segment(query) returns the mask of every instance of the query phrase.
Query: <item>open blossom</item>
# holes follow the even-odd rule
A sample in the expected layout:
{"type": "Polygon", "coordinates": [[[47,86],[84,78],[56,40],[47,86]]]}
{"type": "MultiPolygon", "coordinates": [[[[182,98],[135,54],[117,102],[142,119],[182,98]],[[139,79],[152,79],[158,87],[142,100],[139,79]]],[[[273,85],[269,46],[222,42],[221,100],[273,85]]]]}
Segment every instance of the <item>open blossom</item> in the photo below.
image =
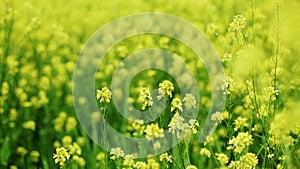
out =
{"type": "Polygon", "coordinates": [[[101,90],[97,90],[96,98],[101,101],[99,102],[101,103],[105,102],[109,103],[111,98],[112,93],[111,92],[107,87],[103,87],[101,90]]]}
{"type": "Polygon", "coordinates": [[[231,76],[227,76],[225,82],[224,80],[222,88],[224,95],[228,94],[232,94],[230,93],[235,91],[235,88],[236,84],[234,80],[231,76]]]}
{"type": "Polygon", "coordinates": [[[143,169],[147,168],[147,163],[146,162],[138,161],[134,164],[134,168],[139,169],[143,169]]]}
{"type": "Polygon", "coordinates": [[[215,113],[211,115],[211,120],[217,122],[221,122],[223,119],[222,113],[220,112],[215,112],[215,113]]]}
{"type": "Polygon", "coordinates": [[[194,95],[192,94],[188,94],[190,93],[186,94],[182,101],[183,101],[184,105],[184,106],[187,110],[191,109],[195,109],[196,107],[196,99],[194,95]]]}
{"type": "Polygon", "coordinates": [[[233,169],[255,169],[258,163],[258,158],[256,154],[252,153],[248,153],[244,155],[240,157],[241,158],[237,161],[231,161],[228,167],[228,168],[233,169]]]}
{"type": "Polygon", "coordinates": [[[229,158],[226,154],[222,153],[216,153],[216,158],[219,162],[221,165],[221,166],[225,166],[229,161],[229,158]]]}
{"type": "Polygon", "coordinates": [[[159,83],[159,87],[158,92],[159,90],[159,95],[157,97],[158,100],[162,99],[164,96],[169,95],[167,96],[172,97],[172,92],[174,91],[174,87],[173,83],[168,80],[164,80],[163,82],[159,83]]]}
{"type": "Polygon", "coordinates": [[[145,136],[148,140],[152,140],[154,138],[160,138],[164,137],[164,129],[160,128],[159,128],[158,124],[153,124],[153,123],[149,125],[148,124],[145,130],[146,136],[145,136]]]}
{"type": "Polygon", "coordinates": [[[160,161],[164,161],[172,163],[173,161],[172,160],[172,156],[167,153],[164,153],[159,156],[160,160],[160,161]]]}
{"type": "Polygon", "coordinates": [[[61,147],[56,149],[56,154],[53,154],[53,159],[55,160],[55,164],[59,163],[60,166],[64,166],[66,161],[68,161],[70,157],[70,155],[64,147],[61,147]]]}
{"type": "Polygon", "coordinates": [[[185,122],[184,118],[180,116],[179,112],[175,113],[170,122],[168,126],[169,127],[168,131],[173,134],[176,134],[176,137],[180,139],[182,138],[191,131],[192,131],[193,134],[195,134],[197,133],[197,129],[199,126],[199,124],[197,120],[193,119],[192,118],[189,122],[185,122]]]}
{"type": "Polygon", "coordinates": [[[143,88],[142,89],[140,93],[139,100],[139,102],[143,103],[142,104],[142,108],[140,109],[144,110],[148,107],[151,107],[153,104],[153,99],[151,95],[150,89],[146,87],[145,87],[143,88]]]}
{"type": "Polygon", "coordinates": [[[229,31],[235,32],[236,31],[242,31],[246,26],[246,18],[242,15],[236,15],[231,23],[230,23],[229,27],[229,31]]]}
{"type": "Polygon", "coordinates": [[[252,135],[247,132],[239,132],[236,138],[235,136],[233,139],[229,140],[229,144],[232,146],[228,146],[227,149],[233,149],[233,151],[237,153],[241,153],[244,149],[253,143],[253,140],[252,135]]]}
{"type": "Polygon", "coordinates": [[[125,155],[123,163],[124,166],[133,166],[135,162],[134,163],[135,157],[135,156],[131,154],[127,154],[129,155],[125,155]]]}
{"type": "Polygon", "coordinates": [[[249,125],[249,123],[248,123],[246,118],[242,117],[238,117],[236,120],[235,118],[234,125],[235,126],[234,129],[236,132],[239,128],[240,129],[244,127],[248,127],[249,125]]]}
{"type": "Polygon", "coordinates": [[[279,94],[279,90],[276,89],[272,86],[268,86],[270,87],[264,88],[264,98],[267,100],[275,101],[277,98],[276,98],[279,94]]]}
{"type": "Polygon", "coordinates": [[[116,160],[118,158],[124,157],[125,155],[124,151],[119,147],[115,147],[117,148],[111,148],[110,154],[112,155],[111,158],[112,160],[116,160]]]}
{"type": "Polygon", "coordinates": [[[182,112],[183,111],[182,104],[181,100],[178,98],[174,98],[171,103],[171,112],[176,111],[174,110],[182,112]]]}
{"type": "Polygon", "coordinates": [[[207,156],[209,159],[211,156],[211,152],[206,148],[202,148],[200,151],[200,155],[207,156]]]}

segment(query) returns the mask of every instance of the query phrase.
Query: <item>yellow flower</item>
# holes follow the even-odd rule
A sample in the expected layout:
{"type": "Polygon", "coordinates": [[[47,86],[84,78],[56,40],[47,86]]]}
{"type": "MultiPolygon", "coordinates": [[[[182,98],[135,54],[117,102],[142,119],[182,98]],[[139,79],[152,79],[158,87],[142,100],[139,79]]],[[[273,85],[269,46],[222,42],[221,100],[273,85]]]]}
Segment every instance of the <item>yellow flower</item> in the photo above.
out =
{"type": "Polygon", "coordinates": [[[72,137],[67,135],[68,136],[64,136],[62,139],[62,143],[64,147],[68,147],[72,144],[73,140],[72,137]]]}
{"type": "Polygon", "coordinates": [[[246,24],[246,18],[242,15],[238,15],[234,16],[234,18],[233,22],[231,22],[229,26],[229,31],[235,32],[236,31],[241,31],[245,28],[246,24]]]}
{"type": "Polygon", "coordinates": [[[39,162],[40,153],[38,151],[34,150],[32,152],[31,150],[30,157],[30,158],[32,162],[37,162],[35,163],[39,162]]]}
{"type": "Polygon", "coordinates": [[[159,90],[159,95],[157,97],[158,100],[162,99],[165,95],[169,95],[167,96],[172,97],[172,92],[174,91],[174,87],[173,83],[167,80],[162,81],[164,82],[159,83],[159,87],[158,92],[159,90]]]}
{"type": "Polygon", "coordinates": [[[17,169],[19,168],[15,165],[11,165],[10,168],[11,169],[17,169]]]}
{"type": "Polygon", "coordinates": [[[100,161],[104,159],[105,159],[105,153],[101,152],[99,152],[96,157],[97,160],[100,161]]]}
{"type": "Polygon", "coordinates": [[[75,129],[77,125],[77,123],[76,118],[72,117],[69,117],[67,120],[65,127],[66,131],[69,132],[75,129]]]}
{"type": "Polygon", "coordinates": [[[222,113],[220,112],[215,112],[215,113],[211,115],[211,120],[217,122],[221,122],[223,119],[222,113]]]}
{"type": "Polygon", "coordinates": [[[145,127],[144,125],[144,121],[142,120],[134,120],[127,126],[127,130],[128,130],[134,133],[131,135],[135,136],[139,136],[143,135],[145,127]]]}
{"type": "Polygon", "coordinates": [[[204,155],[208,157],[209,159],[211,156],[211,152],[206,148],[202,148],[200,151],[200,155],[204,155]]]}
{"type": "Polygon", "coordinates": [[[172,163],[173,161],[172,160],[172,156],[167,153],[164,153],[159,156],[160,161],[164,161],[172,163]]]}
{"type": "Polygon", "coordinates": [[[100,103],[106,102],[109,103],[111,98],[112,93],[111,92],[107,87],[103,87],[101,90],[97,90],[97,93],[96,98],[100,100],[100,103]]]}
{"type": "Polygon", "coordinates": [[[199,169],[197,167],[193,165],[190,165],[185,168],[187,169],[199,169]]]}
{"type": "Polygon", "coordinates": [[[83,167],[87,164],[86,163],[85,159],[76,155],[75,156],[74,155],[72,159],[80,166],[83,167]]]}
{"type": "Polygon", "coordinates": [[[151,158],[147,160],[147,167],[151,169],[160,169],[160,167],[159,163],[154,160],[154,159],[151,158]]]}
{"type": "Polygon", "coordinates": [[[246,118],[242,117],[237,117],[239,118],[235,119],[234,124],[235,125],[234,129],[236,132],[239,128],[240,129],[244,127],[248,127],[249,125],[246,118]]]}
{"type": "Polygon", "coordinates": [[[31,131],[35,131],[36,127],[36,123],[34,121],[30,120],[31,121],[24,122],[22,126],[24,127],[22,128],[33,130],[31,131]]]}
{"type": "Polygon", "coordinates": [[[78,145],[83,146],[85,145],[85,141],[84,137],[81,136],[76,139],[76,140],[78,144],[78,145]]]}
{"type": "Polygon", "coordinates": [[[134,168],[139,169],[146,169],[147,168],[147,164],[145,162],[139,161],[134,164],[134,168]]]}
{"type": "Polygon", "coordinates": [[[110,154],[112,155],[111,159],[114,160],[118,159],[116,158],[124,157],[125,155],[124,151],[119,147],[115,147],[117,148],[111,148],[110,154]]]}
{"type": "Polygon", "coordinates": [[[134,165],[134,161],[135,159],[134,155],[130,154],[126,155],[125,155],[123,163],[123,165],[128,166],[130,167],[134,165]]]}
{"type": "Polygon", "coordinates": [[[255,168],[258,163],[258,156],[257,158],[256,154],[252,153],[248,153],[245,155],[240,157],[240,160],[242,168],[253,169],[255,168]]]}
{"type": "Polygon", "coordinates": [[[77,143],[73,143],[73,145],[70,145],[69,148],[68,148],[71,155],[75,154],[80,155],[81,155],[81,149],[77,143]]]}
{"type": "Polygon", "coordinates": [[[194,95],[187,93],[189,94],[186,94],[182,101],[184,102],[184,107],[189,110],[191,109],[195,109],[196,107],[196,99],[194,95]]]}
{"type": "Polygon", "coordinates": [[[18,114],[15,108],[11,108],[9,112],[10,112],[9,117],[11,121],[15,121],[17,118],[18,114]]]}
{"type": "Polygon", "coordinates": [[[164,129],[160,128],[159,128],[158,124],[153,124],[153,123],[149,125],[148,124],[145,130],[146,136],[145,136],[148,140],[152,140],[154,138],[160,138],[164,137],[164,129]]]}
{"type": "Polygon", "coordinates": [[[229,161],[229,159],[227,155],[222,153],[216,153],[216,159],[220,162],[221,166],[225,166],[229,161]]]}
{"type": "Polygon", "coordinates": [[[253,140],[252,135],[247,132],[239,132],[236,138],[235,136],[233,139],[229,140],[229,144],[233,146],[228,146],[227,149],[234,149],[234,152],[239,153],[240,153],[247,147],[253,143],[253,140]]]}
{"type": "Polygon", "coordinates": [[[174,110],[182,112],[180,111],[183,111],[182,104],[181,100],[178,98],[174,98],[171,103],[171,112],[175,111],[174,110]]]}
{"type": "Polygon", "coordinates": [[[53,159],[55,160],[55,164],[59,163],[60,166],[64,166],[66,161],[68,161],[70,157],[70,155],[64,147],[61,147],[56,149],[56,154],[53,154],[53,159]]]}
{"type": "Polygon", "coordinates": [[[150,89],[148,87],[144,87],[144,89],[143,87],[140,93],[139,100],[138,98],[139,102],[141,102],[143,104],[141,109],[144,110],[148,107],[151,107],[153,104],[153,99],[151,95],[150,89]]]}
{"type": "Polygon", "coordinates": [[[26,148],[22,147],[18,147],[16,151],[18,155],[19,154],[22,156],[26,155],[28,152],[28,150],[26,148]]]}

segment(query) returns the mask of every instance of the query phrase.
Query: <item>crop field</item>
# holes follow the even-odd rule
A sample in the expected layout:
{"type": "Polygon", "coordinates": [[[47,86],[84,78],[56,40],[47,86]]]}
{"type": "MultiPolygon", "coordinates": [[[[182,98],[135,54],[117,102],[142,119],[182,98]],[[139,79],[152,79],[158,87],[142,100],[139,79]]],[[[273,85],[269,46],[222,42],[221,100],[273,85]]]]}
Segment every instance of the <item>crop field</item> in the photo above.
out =
{"type": "Polygon", "coordinates": [[[26,0],[22,1],[0,0],[0,169],[162,169],[300,169],[300,23],[300,0],[186,0],[178,1],[156,0],[102,0],[96,1],[66,0],[26,0]]]}

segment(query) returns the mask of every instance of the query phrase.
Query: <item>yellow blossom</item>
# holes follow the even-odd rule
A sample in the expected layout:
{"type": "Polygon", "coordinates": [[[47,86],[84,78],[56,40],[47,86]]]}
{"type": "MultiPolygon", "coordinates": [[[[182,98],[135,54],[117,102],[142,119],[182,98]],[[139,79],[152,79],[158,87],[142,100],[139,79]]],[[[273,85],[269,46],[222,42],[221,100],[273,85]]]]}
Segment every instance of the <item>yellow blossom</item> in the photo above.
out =
{"type": "Polygon", "coordinates": [[[158,92],[159,90],[159,95],[157,97],[158,100],[162,99],[165,95],[169,95],[167,96],[172,97],[172,92],[174,91],[174,87],[173,83],[167,80],[162,81],[164,82],[159,83],[159,87],[158,92]]]}
{"type": "Polygon", "coordinates": [[[124,157],[125,155],[124,151],[119,147],[115,147],[117,148],[111,148],[110,154],[112,155],[111,158],[112,160],[116,160],[118,158],[124,157]]]}
{"type": "Polygon", "coordinates": [[[236,138],[235,136],[233,139],[229,140],[229,144],[233,146],[228,146],[227,149],[233,149],[235,153],[240,153],[247,147],[253,143],[253,140],[252,135],[247,132],[239,132],[236,138]]]}
{"type": "Polygon", "coordinates": [[[59,163],[60,166],[64,166],[66,161],[68,161],[70,157],[70,155],[64,147],[61,147],[56,149],[56,154],[53,154],[53,159],[55,160],[55,164],[59,163]]]}
{"type": "Polygon", "coordinates": [[[181,112],[183,111],[182,104],[181,100],[178,98],[174,98],[171,103],[171,112],[176,111],[174,110],[181,112]]]}
{"type": "Polygon", "coordinates": [[[111,98],[112,93],[111,92],[107,87],[103,87],[101,90],[97,90],[97,93],[96,98],[101,101],[99,102],[101,103],[105,102],[109,103],[111,98]]]}
{"type": "Polygon", "coordinates": [[[31,121],[24,122],[22,126],[24,127],[22,128],[33,130],[31,131],[35,131],[36,127],[36,123],[34,121],[30,120],[31,121]]]}
{"type": "Polygon", "coordinates": [[[172,160],[172,156],[167,153],[164,153],[159,156],[160,161],[164,161],[172,163],[173,161],[172,160]]]}
{"type": "Polygon", "coordinates": [[[211,152],[206,148],[202,148],[200,151],[200,155],[203,155],[209,158],[211,157],[211,152]]]}
{"type": "Polygon", "coordinates": [[[159,124],[153,124],[153,123],[149,125],[148,124],[145,130],[145,132],[146,136],[145,136],[148,140],[152,140],[154,138],[160,138],[164,137],[164,129],[161,128],[157,125],[159,124]]]}
{"type": "Polygon", "coordinates": [[[185,168],[187,169],[199,169],[197,167],[193,165],[190,165],[185,168]]]}
{"type": "Polygon", "coordinates": [[[222,153],[216,153],[216,158],[219,162],[221,165],[221,166],[225,166],[229,161],[229,158],[226,154],[222,153]]]}

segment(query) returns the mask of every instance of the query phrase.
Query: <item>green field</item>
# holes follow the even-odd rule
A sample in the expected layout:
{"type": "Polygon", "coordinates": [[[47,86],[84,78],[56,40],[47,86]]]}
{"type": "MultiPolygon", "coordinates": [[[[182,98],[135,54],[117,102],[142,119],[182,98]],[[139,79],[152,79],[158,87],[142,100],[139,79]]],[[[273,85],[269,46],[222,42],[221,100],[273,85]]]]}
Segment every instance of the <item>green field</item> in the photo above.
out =
{"type": "MultiPolygon", "coordinates": [[[[85,168],[152,169],[168,168],[181,169],[217,169],[249,169],[260,168],[295,169],[300,168],[300,31],[300,0],[267,0],[263,1],[253,0],[192,0],[178,1],[156,0],[135,0],[87,1],[75,0],[65,1],[27,0],[23,1],[1,0],[0,7],[0,169],[32,169],[37,168],[50,169],[54,168],[77,169],[85,168]],[[119,18],[143,12],[151,12],[171,14],[187,21],[201,32],[216,51],[218,61],[224,70],[224,80],[219,88],[221,95],[213,99],[215,89],[206,64],[200,59],[195,50],[181,40],[163,34],[147,33],[126,37],[108,48],[103,56],[100,64],[95,60],[77,59],[84,54],[87,44],[99,29],[119,18]],[[149,53],[152,59],[146,59],[141,56],[137,62],[131,63],[130,67],[134,72],[139,65],[148,66],[152,64],[166,68],[166,70],[151,68],[133,74],[122,66],[124,60],[144,49],[159,49],[173,53],[167,58],[163,58],[160,53],[149,53]],[[110,127],[123,136],[131,139],[144,140],[134,145],[116,137],[110,139],[108,127],[103,125],[106,120],[110,127]],[[91,81],[86,81],[84,76],[75,82],[81,71],[89,71],[94,63],[98,68],[91,81]],[[217,111],[214,105],[216,101],[221,103],[226,99],[224,110],[217,111]],[[129,85],[126,90],[114,90],[112,81],[122,87],[129,85]],[[90,107],[95,101],[99,111],[91,111],[90,107]],[[208,130],[206,124],[207,119],[213,123],[209,127],[216,130],[208,130]],[[79,96],[90,92],[92,99],[79,96]],[[189,78],[185,66],[191,71],[193,79],[189,78]],[[86,111],[78,116],[78,107],[86,111]],[[196,93],[183,92],[197,88],[196,93]],[[131,81],[123,80],[129,76],[133,76],[131,81]],[[114,74],[121,64],[123,69],[114,74]],[[179,82],[187,83],[183,89],[179,82]],[[95,90],[87,90],[89,84],[95,90]],[[84,128],[81,122],[88,123],[84,128]],[[162,110],[157,104],[164,105],[162,110]],[[170,72],[176,72],[174,77],[170,72]],[[135,118],[139,116],[144,120],[135,118]]],[[[93,48],[103,50],[101,44],[108,42],[115,32],[106,33],[99,45],[93,48]]],[[[117,31],[133,30],[134,24],[126,21],[117,31]]],[[[160,29],[168,28],[167,22],[151,24],[160,29]]],[[[135,24],[145,26],[150,23],[144,20],[135,20],[135,24]]],[[[187,32],[182,32],[181,37],[198,37],[187,32]]],[[[175,32],[179,26],[173,23],[169,32],[175,32]]],[[[196,44],[197,48],[202,49],[202,44],[196,44]]]]}

